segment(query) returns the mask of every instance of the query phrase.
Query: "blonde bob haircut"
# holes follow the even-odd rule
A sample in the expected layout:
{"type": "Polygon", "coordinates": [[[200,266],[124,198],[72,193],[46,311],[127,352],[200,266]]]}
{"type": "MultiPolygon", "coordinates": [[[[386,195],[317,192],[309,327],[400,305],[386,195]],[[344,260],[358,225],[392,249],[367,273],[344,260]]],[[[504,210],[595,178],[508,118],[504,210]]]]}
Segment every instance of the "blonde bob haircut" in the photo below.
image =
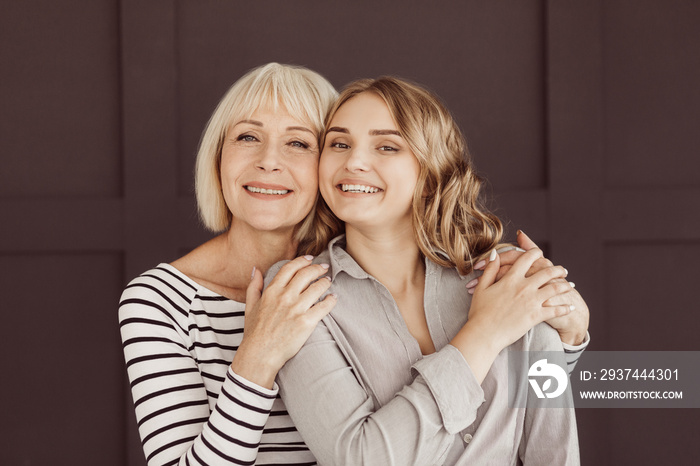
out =
{"type": "MultiPolygon", "coordinates": [[[[324,117],[337,96],[336,90],[322,75],[303,67],[269,63],[250,71],[233,84],[223,97],[213,113],[203,133],[197,155],[195,171],[195,190],[200,217],[205,227],[214,232],[220,232],[229,228],[232,218],[231,213],[225,202],[222,191],[220,169],[222,144],[232,122],[250,118],[258,108],[269,106],[276,112],[281,106],[294,118],[310,125],[312,130],[320,137],[323,132],[324,117]]],[[[310,233],[316,208],[312,208],[310,215],[296,227],[295,241],[301,241],[310,233]]]]}
{"type": "MultiPolygon", "coordinates": [[[[499,242],[503,233],[502,223],[496,216],[486,210],[479,198],[482,181],[474,170],[464,137],[449,111],[434,94],[416,84],[393,77],[382,77],[374,80],[366,79],[353,82],[344,89],[326,118],[327,126],[341,106],[356,95],[366,92],[373,92],[384,100],[401,135],[419,162],[420,170],[412,203],[412,221],[415,238],[422,253],[441,266],[456,267],[460,273],[465,274],[471,270],[475,259],[494,248],[499,242]]],[[[344,226],[322,199],[318,204],[315,229],[318,247],[303,252],[318,254],[329,240],[344,231],[344,226]]]]}

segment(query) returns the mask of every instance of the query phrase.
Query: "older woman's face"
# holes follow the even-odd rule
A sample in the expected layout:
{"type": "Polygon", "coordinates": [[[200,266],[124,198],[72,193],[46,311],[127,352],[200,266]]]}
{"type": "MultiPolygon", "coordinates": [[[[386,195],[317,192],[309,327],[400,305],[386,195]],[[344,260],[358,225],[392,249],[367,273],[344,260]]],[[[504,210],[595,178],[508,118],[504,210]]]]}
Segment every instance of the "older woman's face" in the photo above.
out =
{"type": "Polygon", "coordinates": [[[257,230],[266,231],[291,231],[295,225],[302,221],[310,211],[317,195],[318,183],[317,173],[319,152],[316,132],[309,123],[294,119],[282,106],[275,111],[270,108],[259,108],[249,119],[233,122],[229,128],[222,147],[221,164],[221,179],[224,198],[235,222],[242,221],[257,230]]]}

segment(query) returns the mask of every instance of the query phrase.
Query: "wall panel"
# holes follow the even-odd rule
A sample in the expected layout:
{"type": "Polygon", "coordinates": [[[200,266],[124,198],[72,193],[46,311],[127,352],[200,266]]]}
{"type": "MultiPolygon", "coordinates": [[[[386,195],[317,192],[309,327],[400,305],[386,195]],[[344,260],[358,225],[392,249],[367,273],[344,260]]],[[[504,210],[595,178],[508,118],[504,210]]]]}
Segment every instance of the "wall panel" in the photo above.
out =
{"type": "Polygon", "coordinates": [[[700,144],[700,133],[697,128],[700,117],[700,56],[697,51],[700,40],[700,10],[695,2],[684,0],[665,1],[662,9],[656,1],[619,1],[605,1],[602,20],[604,41],[603,52],[604,61],[605,125],[606,183],[612,187],[700,187],[700,171],[681,169],[691,159],[697,157],[697,148],[700,144]]]}
{"type": "Polygon", "coordinates": [[[119,195],[121,190],[120,133],[120,79],[117,4],[113,0],[53,2],[34,0],[20,3],[4,2],[0,16],[0,63],[0,99],[5,117],[0,128],[0,140],[3,146],[0,161],[0,198],[57,196],[62,197],[102,197],[119,195]]]}
{"type": "Polygon", "coordinates": [[[36,464],[76,465],[80,464],[123,465],[125,454],[123,446],[125,416],[123,406],[125,376],[120,341],[115,331],[116,321],[115,307],[121,293],[122,258],[119,252],[73,253],[5,254],[0,256],[4,319],[2,346],[4,378],[0,391],[3,402],[3,424],[12,428],[3,430],[3,446],[0,450],[0,463],[9,465],[36,464]]]}

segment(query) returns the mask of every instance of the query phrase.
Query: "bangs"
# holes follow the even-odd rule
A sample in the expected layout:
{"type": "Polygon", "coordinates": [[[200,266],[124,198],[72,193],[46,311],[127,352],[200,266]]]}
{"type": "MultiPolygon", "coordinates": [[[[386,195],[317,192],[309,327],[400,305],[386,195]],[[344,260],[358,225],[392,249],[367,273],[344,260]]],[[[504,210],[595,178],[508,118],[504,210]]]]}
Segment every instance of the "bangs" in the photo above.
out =
{"type": "Polygon", "coordinates": [[[281,68],[271,70],[267,73],[262,73],[253,80],[249,84],[240,94],[240,100],[234,103],[231,114],[232,119],[249,119],[259,108],[269,108],[273,113],[284,108],[295,120],[310,125],[312,130],[319,134],[321,133],[323,120],[326,108],[323,104],[323,99],[314,85],[305,79],[300,79],[299,74],[288,69],[281,68]]]}

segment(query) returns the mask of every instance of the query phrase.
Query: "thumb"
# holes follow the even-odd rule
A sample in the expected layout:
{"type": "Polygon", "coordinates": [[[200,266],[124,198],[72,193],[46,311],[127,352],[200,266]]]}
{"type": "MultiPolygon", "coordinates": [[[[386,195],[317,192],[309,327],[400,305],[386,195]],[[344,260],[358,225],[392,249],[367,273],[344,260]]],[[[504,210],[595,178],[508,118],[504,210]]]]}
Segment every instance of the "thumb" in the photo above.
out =
{"type": "Polygon", "coordinates": [[[261,296],[263,288],[263,277],[261,271],[255,267],[254,267],[252,272],[251,279],[246,291],[246,308],[251,309],[259,300],[261,296]]]}
{"type": "Polygon", "coordinates": [[[537,246],[522,230],[518,230],[517,239],[518,244],[522,249],[529,250],[535,248],[537,248],[537,246]]]}
{"type": "Polygon", "coordinates": [[[496,281],[496,277],[500,268],[500,258],[495,248],[490,252],[489,261],[485,268],[483,273],[479,280],[476,290],[488,288],[490,286],[496,281]]]}

